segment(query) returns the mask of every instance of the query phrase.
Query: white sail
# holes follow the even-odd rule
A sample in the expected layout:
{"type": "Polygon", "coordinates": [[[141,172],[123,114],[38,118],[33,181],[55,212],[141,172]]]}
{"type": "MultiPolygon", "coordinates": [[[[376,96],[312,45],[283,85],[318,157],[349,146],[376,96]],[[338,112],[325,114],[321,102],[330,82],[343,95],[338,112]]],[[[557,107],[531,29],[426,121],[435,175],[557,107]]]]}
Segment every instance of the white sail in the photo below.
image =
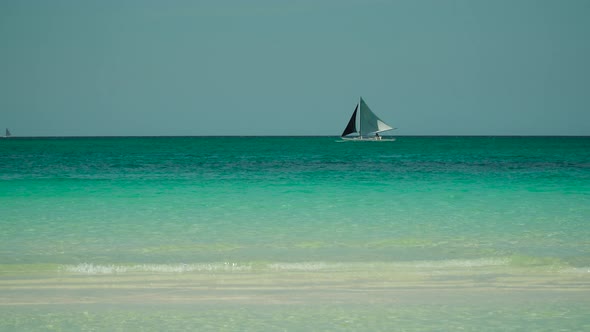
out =
{"type": "Polygon", "coordinates": [[[361,96],[359,103],[357,104],[351,117],[341,136],[345,140],[350,140],[357,141],[366,140],[373,141],[371,140],[386,141],[393,141],[396,139],[394,138],[383,139],[377,134],[381,132],[395,129],[383,121],[374,113],[371,110],[361,96]],[[359,136],[347,137],[350,134],[356,134],[359,136]],[[357,131],[357,117],[359,126],[357,131]]]}
{"type": "Polygon", "coordinates": [[[381,120],[378,116],[373,113],[365,102],[361,97],[360,99],[360,130],[359,134],[362,136],[366,136],[377,133],[385,131],[392,130],[393,128],[381,120]]]}

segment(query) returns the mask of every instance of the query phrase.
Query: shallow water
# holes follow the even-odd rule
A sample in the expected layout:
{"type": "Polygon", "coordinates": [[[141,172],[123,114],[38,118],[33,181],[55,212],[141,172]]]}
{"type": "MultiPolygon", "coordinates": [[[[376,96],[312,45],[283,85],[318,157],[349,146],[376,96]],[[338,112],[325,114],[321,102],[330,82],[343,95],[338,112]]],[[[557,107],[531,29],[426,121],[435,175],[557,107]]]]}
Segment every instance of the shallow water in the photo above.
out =
{"type": "Polygon", "coordinates": [[[488,330],[513,329],[524,324],[546,330],[560,325],[575,331],[589,325],[578,308],[588,308],[590,268],[590,137],[400,137],[394,142],[339,142],[333,137],[172,137],[168,138],[60,138],[0,140],[0,305],[6,308],[0,326],[23,330],[49,325],[69,329],[82,326],[104,329],[134,321],[147,323],[157,318],[174,326],[245,327],[256,329],[347,329],[454,330],[460,327],[473,330],[492,324],[488,330]],[[152,282],[188,295],[170,297],[152,282]],[[191,306],[203,307],[200,315],[190,318],[191,306]],[[126,301],[116,295],[119,290],[131,294],[126,301]],[[517,297],[501,292],[509,289],[516,290],[517,297]],[[9,317],[20,317],[24,325],[18,325],[9,317]],[[70,314],[68,305],[81,309],[70,314]],[[521,305],[509,304],[522,297],[521,305]],[[322,294],[336,300],[324,301],[322,294]]]}

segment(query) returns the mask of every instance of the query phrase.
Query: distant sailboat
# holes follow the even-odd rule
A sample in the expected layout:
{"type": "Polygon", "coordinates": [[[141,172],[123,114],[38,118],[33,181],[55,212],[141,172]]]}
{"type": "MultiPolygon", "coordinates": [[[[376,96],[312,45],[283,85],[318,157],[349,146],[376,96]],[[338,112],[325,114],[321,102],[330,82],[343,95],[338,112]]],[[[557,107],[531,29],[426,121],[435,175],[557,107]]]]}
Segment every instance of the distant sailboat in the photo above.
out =
{"type": "Polygon", "coordinates": [[[371,110],[361,97],[359,102],[356,106],[354,111],[346,127],[341,136],[341,138],[345,140],[364,141],[394,141],[396,138],[382,138],[379,133],[395,129],[383,121],[375,114],[371,110]],[[358,131],[356,126],[357,120],[357,115],[358,114],[359,121],[358,131]],[[347,136],[354,133],[359,134],[356,136],[347,137],[347,136]]]}
{"type": "Polygon", "coordinates": [[[12,136],[11,133],[7,127],[5,130],[5,134],[4,138],[8,138],[8,137],[12,136]]]}

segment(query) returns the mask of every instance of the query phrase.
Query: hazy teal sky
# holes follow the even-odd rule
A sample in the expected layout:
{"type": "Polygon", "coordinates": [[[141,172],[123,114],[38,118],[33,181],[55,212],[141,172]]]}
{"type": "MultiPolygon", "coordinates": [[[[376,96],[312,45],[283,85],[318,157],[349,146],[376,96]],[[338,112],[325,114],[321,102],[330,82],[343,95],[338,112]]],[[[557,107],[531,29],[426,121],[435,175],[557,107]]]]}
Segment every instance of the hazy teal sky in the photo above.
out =
{"type": "Polygon", "coordinates": [[[354,1],[350,0],[260,1],[159,1],[1,0],[0,5],[0,128],[8,127],[17,135],[339,135],[345,126],[360,94],[380,117],[399,129],[397,135],[511,135],[590,135],[590,0],[460,0],[354,1]]]}

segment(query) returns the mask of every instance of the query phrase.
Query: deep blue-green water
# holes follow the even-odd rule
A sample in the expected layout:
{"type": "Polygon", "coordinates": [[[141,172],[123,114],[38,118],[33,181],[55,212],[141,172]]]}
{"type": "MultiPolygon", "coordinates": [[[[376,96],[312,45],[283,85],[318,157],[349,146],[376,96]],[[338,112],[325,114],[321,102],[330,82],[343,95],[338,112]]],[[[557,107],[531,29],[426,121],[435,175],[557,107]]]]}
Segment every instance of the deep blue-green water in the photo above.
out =
{"type": "Polygon", "coordinates": [[[366,262],[391,266],[416,266],[431,271],[447,266],[561,267],[584,272],[590,265],[590,137],[400,137],[394,142],[339,142],[335,137],[144,137],[140,138],[20,138],[0,140],[0,264],[6,276],[17,265],[23,276],[35,275],[37,270],[86,275],[114,274],[129,271],[148,273],[228,271],[228,265],[238,272],[260,266],[268,274],[291,269],[311,271],[329,267],[341,270],[371,268],[366,262]]]}

